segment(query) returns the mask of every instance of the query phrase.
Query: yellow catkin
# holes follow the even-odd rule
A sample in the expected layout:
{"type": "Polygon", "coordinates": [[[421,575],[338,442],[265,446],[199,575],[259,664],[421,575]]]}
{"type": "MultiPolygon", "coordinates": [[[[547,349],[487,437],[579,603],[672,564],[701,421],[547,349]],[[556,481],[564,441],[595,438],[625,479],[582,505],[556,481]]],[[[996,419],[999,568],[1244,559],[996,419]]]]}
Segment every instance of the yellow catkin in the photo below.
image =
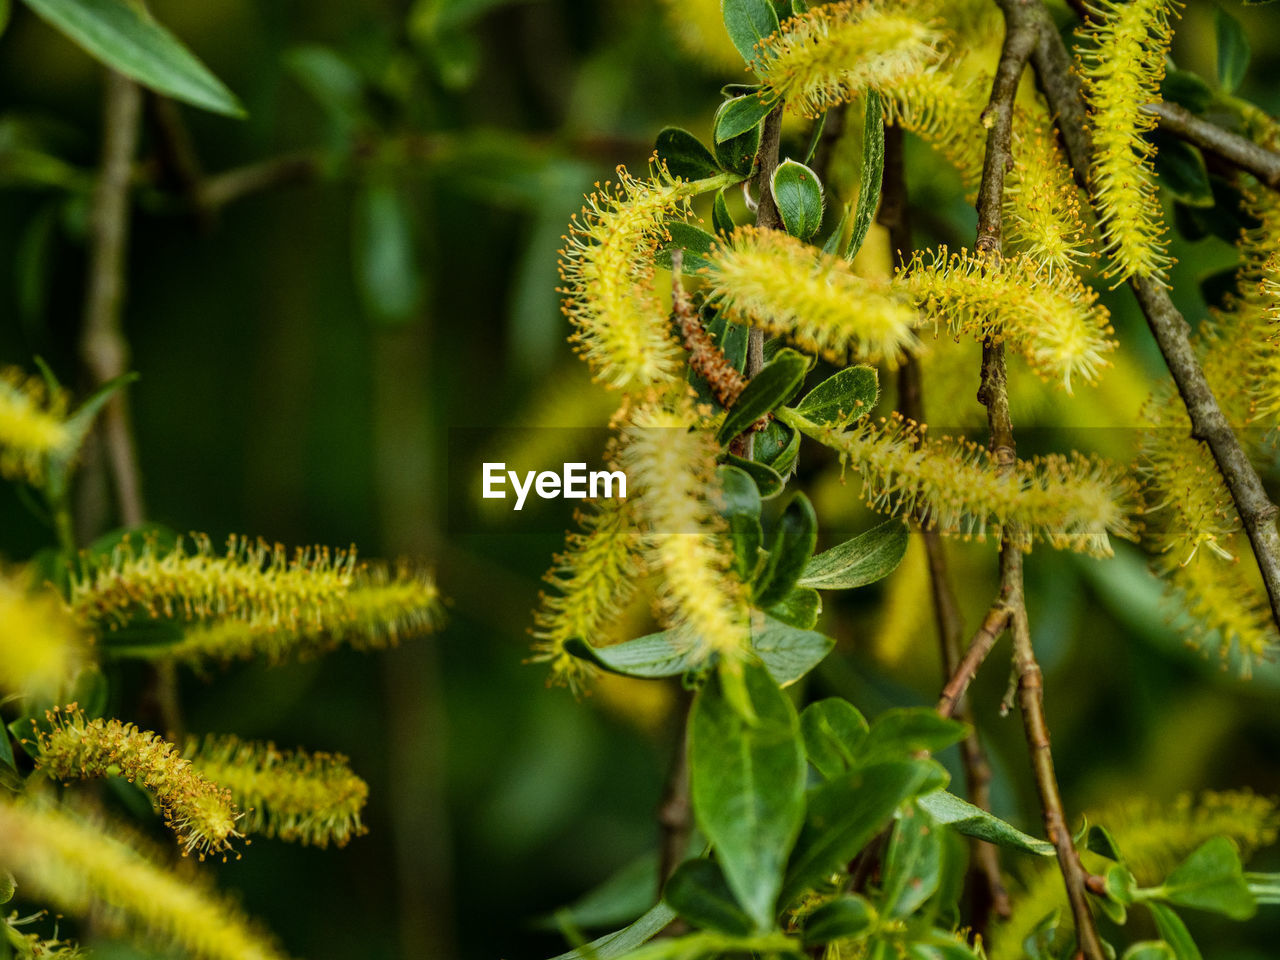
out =
{"type": "Polygon", "coordinates": [[[732,555],[724,521],[715,503],[717,445],[708,430],[700,426],[687,398],[680,397],[661,405],[656,401],[642,404],[631,412],[624,430],[619,460],[636,490],[637,507],[648,547],[648,562],[662,574],[661,598],[664,624],[687,633],[689,642],[703,658],[718,654],[733,666],[748,649],[749,621],[744,587],[731,573],[732,555]]]}
{"type": "Polygon", "coordinates": [[[0,941],[7,942],[11,956],[23,960],[76,960],[87,955],[73,941],[45,938],[36,933],[22,931],[21,926],[43,919],[41,914],[20,918],[14,913],[10,918],[0,918],[0,941]]]}
{"type": "Polygon", "coordinates": [[[0,369],[0,476],[40,483],[43,477],[45,459],[49,454],[64,449],[70,440],[64,421],[66,399],[59,393],[51,396],[41,381],[16,368],[0,369]]]}
{"type": "Polygon", "coordinates": [[[195,664],[263,656],[272,662],[318,655],[345,644],[358,649],[379,649],[434,630],[443,618],[438,590],[431,573],[406,566],[391,568],[356,564],[354,551],[298,550],[291,557],[281,546],[232,538],[223,557],[214,554],[207,538],[197,537],[193,548],[164,549],[150,543],[138,546],[126,541],[108,557],[91,564],[72,581],[71,608],[83,623],[110,629],[141,618],[177,620],[187,624],[180,641],[133,647],[113,646],[115,655],[186,661],[195,664]]]}
{"type": "Polygon", "coordinates": [[[939,45],[943,33],[899,3],[875,3],[863,1],[817,5],[806,13],[784,21],[779,32],[761,42],[757,66],[767,97],[781,97],[789,109],[806,117],[816,117],[832,107],[855,98],[867,88],[878,89],[900,84],[927,73],[940,58],[939,45]]]}
{"type": "Polygon", "coordinates": [[[1105,355],[1116,348],[1107,310],[1097,302],[1099,295],[1070,271],[1044,272],[1032,257],[1020,256],[1002,260],[971,255],[965,250],[951,254],[944,245],[933,252],[919,253],[899,273],[896,283],[929,319],[953,332],[983,339],[994,337],[1008,342],[1022,353],[1032,369],[1045,379],[1059,383],[1070,393],[1073,377],[1094,383],[1108,362],[1105,355]]]}
{"type": "Polygon", "coordinates": [[[25,895],[49,904],[60,912],[82,918],[92,917],[103,933],[129,936],[196,960],[283,960],[284,955],[234,907],[197,878],[179,875],[150,861],[100,823],[79,818],[64,809],[0,798],[0,861],[14,874],[25,895]]]}
{"type": "Polygon", "coordinates": [[[878,512],[894,516],[918,516],[922,524],[948,535],[983,541],[989,536],[998,538],[1004,525],[1017,522],[1031,539],[1094,556],[1110,556],[1112,535],[1134,540],[1136,533],[1132,517],[1138,510],[1135,485],[1116,468],[1097,458],[1076,454],[1017,461],[1008,475],[998,475],[994,459],[985,447],[953,438],[925,439],[921,427],[895,413],[890,419],[865,418],[848,431],[802,422],[801,429],[838,453],[843,463],[858,473],[867,505],[878,512]]]}
{"type": "MultiPolygon", "coordinates": [[[[1178,797],[1172,804],[1162,804],[1140,796],[1087,814],[1088,822],[1103,825],[1111,832],[1140,886],[1152,886],[1160,882],[1187,855],[1211,837],[1227,835],[1240,847],[1242,859],[1275,842],[1279,820],[1274,802],[1246,791],[1217,793],[1209,792],[1194,800],[1189,794],[1178,797]]],[[[1013,892],[1011,917],[995,925],[987,946],[989,960],[1021,960],[1025,956],[1023,943],[1041,921],[1055,910],[1061,910],[1061,922],[1069,929],[1071,921],[1061,874],[1051,861],[1028,875],[1024,889],[1013,892]]],[[[1084,854],[1090,869],[1101,870],[1105,862],[1095,854],[1084,854]]]]}
{"type": "Polygon", "coordinates": [[[1156,126],[1157,118],[1142,108],[1158,98],[1172,31],[1169,18],[1176,15],[1176,0],[1099,0],[1091,9],[1092,18],[1080,28],[1083,49],[1080,66],[1090,110],[1094,149],[1092,179],[1106,249],[1113,262],[1106,275],[1124,280],[1131,276],[1163,279],[1170,261],[1153,166],[1154,147],[1141,136],[1156,126]]]}
{"type": "Polygon", "coordinates": [[[331,842],[342,847],[353,837],[367,832],[360,817],[368,796],[368,785],[351,771],[347,757],[335,754],[280,750],[274,744],[245,742],[231,735],[189,739],[182,754],[195,771],[229,791],[236,805],[245,811],[238,825],[244,834],[257,834],[324,848],[331,842]]]}
{"type": "Polygon", "coordinates": [[[711,252],[708,298],[727,307],[732,318],[755,325],[771,335],[782,336],[805,350],[842,365],[855,359],[896,363],[914,350],[918,342],[912,328],[921,320],[903,292],[895,292],[888,282],[857,276],[843,258],[827,254],[780,231],[742,227],[711,252]]]}
{"type": "Polygon", "coordinates": [[[0,570],[0,690],[7,694],[17,694],[40,699],[51,699],[70,683],[83,658],[85,643],[80,630],[64,609],[61,599],[50,587],[32,588],[26,575],[20,573],[9,575],[0,570]]]}
{"type": "Polygon", "coordinates": [[[550,664],[549,683],[566,684],[577,692],[594,673],[590,665],[566,652],[565,643],[577,637],[598,646],[600,636],[629,600],[644,570],[634,512],[629,500],[614,499],[593,502],[577,514],[581,532],[567,534],[564,552],[558,554],[544,578],[551,591],[541,593],[532,634],[534,638],[532,661],[550,664]]]}
{"type": "Polygon", "coordinates": [[[174,746],[156,734],[115,719],[89,719],[73,705],[64,710],[56,709],[45,714],[50,728],[37,730],[34,745],[37,751],[36,766],[52,778],[64,782],[114,776],[124,777],[147,791],[182,845],[184,856],[194,851],[203,859],[206,853],[226,853],[234,839],[243,835],[236,829],[237,813],[230,792],[194,770],[174,746]]]}
{"type": "Polygon", "coordinates": [[[665,220],[689,213],[687,197],[680,181],[666,174],[665,169],[655,163],[652,177],[641,180],[618,167],[618,184],[604,183],[588,199],[580,215],[574,218],[559,262],[565,313],[576,329],[572,340],[601,383],[616,388],[633,391],[676,381],[682,368],[683,352],[671,333],[666,312],[654,290],[653,253],[667,235],[665,220]]]}

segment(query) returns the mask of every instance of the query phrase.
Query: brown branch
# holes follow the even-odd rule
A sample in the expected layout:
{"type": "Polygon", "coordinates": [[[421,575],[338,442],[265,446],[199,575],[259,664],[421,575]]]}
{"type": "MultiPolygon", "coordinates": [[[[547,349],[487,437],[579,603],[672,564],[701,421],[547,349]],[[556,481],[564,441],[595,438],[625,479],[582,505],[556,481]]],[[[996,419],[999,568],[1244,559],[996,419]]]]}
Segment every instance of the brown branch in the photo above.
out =
{"type": "MultiPolygon", "coordinates": [[[[1075,925],[1080,956],[1090,960],[1104,960],[1105,955],[1088,902],[1086,878],[1066,822],[1050,748],[1048,730],[1044,712],[1042,677],[1031,640],[1024,598],[1023,559],[1025,537],[1019,525],[1009,523],[1002,532],[1000,559],[1001,604],[1008,612],[1008,622],[1013,638],[1015,671],[1018,678],[1019,701],[1047,835],[1055,847],[1075,925]]],[[[1044,22],[1035,12],[1043,8],[1026,0],[998,0],[1005,18],[1005,36],[989,105],[983,115],[988,127],[983,179],[979,195],[979,224],[977,249],[998,258],[1002,232],[1003,180],[1011,152],[1013,102],[1023,68],[1039,46],[1044,22]]],[[[988,341],[983,345],[982,376],[978,397],[987,409],[990,448],[1000,473],[1010,472],[1016,461],[1016,447],[1008,401],[1004,344],[988,341]]]]}
{"type": "MultiPolygon", "coordinates": [[[[1160,282],[1133,276],[1129,282],[1188,412],[1193,437],[1207,444],[1224,479],[1251,544],[1269,599],[1273,620],[1280,628],[1280,534],[1274,525],[1278,512],[1218,403],[1192,347],[1190,327],[1160,282]]],[[[1092,148],[1079,78],[1069,70],[1062,72],[1060,66],[1070,58],[1056,29],[1041,29],[1041,41],[1033,58],[1037,71],[1044,67],[1040,80],[1051,109],[1058,116],[1063,139],[1078,182],[1090,182],[1092,148]]],[[[1039,0],[1031,0],[1036,17],[1049,18],[1039,0]]]]}
{"type": "Polygon", "coordinates": [[[1198,116],[1178,104],[1166,102],[1145,105],[1144,109],[1158,117],[1160,128],[1243,171],[1249,173],[1265,185],[1273,189],[1280,189],[1280,155],[1198,116]]]}
{"type": "Polygon", "coordinates": [[[318,179],[322,168],[322,161],[318,153],[303,151],[296,153],[288,154],[207,177],[201,183],[197,202],[203,209],[216,210],[247,196],[285,186],[309,183],[318,179]]]}
{"type": "Polygon", "coordinates": [[[944,717],[952,716],[957,706],[962,700],[976,672],[1008,625],[1011,613],[1003,600],[997,600],[990,608],[978,630],[971,640],[965,652],[950,673],[950,677],[943,689],[936,710],[944,717]]]}
{"type": "MultiPolygon", "coordinates": [[[[930,575],[930,587],[945,676],[952,676],[960,664],[963,620],[949,574],[943,541],[937,529],[921,525],[920,534],[924,543],[930,575]]],[[[885,129],[885,149],[878,222],[888,229],[890,245],[899,268],[909,259],[912,245],[901,127],[890,126],[885,129]]],[[[985,934],[991,910],[1006,919],[1011,911],[1009,896],[1001,875],[998,850],[990,843],[975,839],[971,844],[974,872],[981,878],[983,895],[975,897],[970,922],[977,933],[985,934]]],[[[955,705],[960,719],[972,727],[960,747],[969,801],[989,813],[991,769],[966,700],[955,705]]],[[[898,372],[899,410],[916,423],[926,422],[920,366],[916,357],[909,357],[898,372]]]]}

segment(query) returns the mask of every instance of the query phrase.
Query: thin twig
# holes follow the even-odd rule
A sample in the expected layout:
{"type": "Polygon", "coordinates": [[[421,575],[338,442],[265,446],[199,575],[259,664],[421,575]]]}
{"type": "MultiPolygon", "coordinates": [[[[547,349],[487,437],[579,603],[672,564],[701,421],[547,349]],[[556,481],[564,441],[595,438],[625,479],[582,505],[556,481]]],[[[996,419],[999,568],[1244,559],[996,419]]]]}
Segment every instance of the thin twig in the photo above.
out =
{"type": "MultiPolygon", "coordinates": [[[[1226,483],[1252,547],[1269,599],[1273,620],[1280,628],[1280,534],[1274,525],[1279,511],[1271,500],[1214,395],[1192,346],[1190,326],[1172,301],[1166,289],[1157,281],[1135,277],[1129,282],[1188,412],[1192,437],[1207,444],[1226,483]]],[[[1033,60],[1051,110],[1058,116],[1064,143],[1078,183],[1089,184],[1092,158],[1092,146],[1079,77],[1061,66],[1070,60],[1057,29],[1044,28],[1033,60]]],[[[1030,0],[1034,17],[1050,22],[1041,0],[1030,0]]]]}
{"type": "Polygon", "coordinates": [[[205,178],[199,188],[198,203],[203,209],[216,210],[247,196],[285,186],[308,183],[318,179],[322,168],[322,161],[318,153],[301,151],[226,171],[205,178]]]}
{"type": "MultiPolygon", "coordinates": [[[[953,676],[961,659],[963,620],[950,578],[944,546],[938,529],[920,525],[930,576],[930,587],[945,677],[953,676]]],[[[897,267],[902,267],[910,257],[912,244],[901,127],[890,126],[885,129],[884,163],[877,221],[887,228],[897,267]]],[[[984,896],[975,896],[970,921],[976,933],[985,934],[990,910],[1007,919],[1011,910],[1009,896],[1001,875],[998,852],[992,844],[975,839],[971,844],[974,871],[982,880],[984,896]]],[[[969,801],[990,812],[991,769],[966,700],[956,704],[959,719],[970,724],[970,732],[960,746],[969,801]]],[[[919,361],[910,356],[899,370],[899,410],[916,423],[925,423],[925,409],[919,361]]]]}
{"type": "Polygon", "coordinates": [[[936,709],[938,713],[945,717],[951,716],[963,698],[971,681],[993,647],[1008,625],[1010,617],[1010,610],[1001,598],[992,605],[979,628],[971,640],[962,657],[951,672],[950,677],[943,689],[936,709]]]}
{"type": "MultiPolygon", "coordinates": [[[[1000,556],[1001,605],[1006,608],[1014,646],[1014,665],[1018,680],[1019,701],[1048,839],[1054,844],[1075,923],[1079,955],[1090,960],[1104,960],[1105,955],[1088,902],[1086,878],[1066,822],[1052,757],[1044,711],[1042,677],[1032,644],[1025,606],[1023,575],[1024,534],[1018,524],[1007,524],[1002,533],[1000,556]]],[[[998,0],[1005,18],[1005,36],[989,105],[984,114],[988,127],[983,180],[979,195],[979,224],[978,249],[999,258],[1003,201],[1003,179],[1011,151],[1013,102],[1022,70],[1039,45],[1042,20],[1034,15],[1039,4],[1032,5],[1023,0],[998,0]]],[[[1004,344],[988,341],[983,345],[982,378],[978,398],[987,408],[990,447],[999,471],[1006,474],[1016,463],[1016,447],[1008,400],[1004,344]]]]}
{"type": "Polygon", "coordinates": [[[1265,185],[1273,189],[1280,189],[1280,155],[1198,116],[1178,104],[1166,102],[1145,105],[1144,109],[1158,117],[1161,129],[1242,170],[1249,173],[1265,185]]]}

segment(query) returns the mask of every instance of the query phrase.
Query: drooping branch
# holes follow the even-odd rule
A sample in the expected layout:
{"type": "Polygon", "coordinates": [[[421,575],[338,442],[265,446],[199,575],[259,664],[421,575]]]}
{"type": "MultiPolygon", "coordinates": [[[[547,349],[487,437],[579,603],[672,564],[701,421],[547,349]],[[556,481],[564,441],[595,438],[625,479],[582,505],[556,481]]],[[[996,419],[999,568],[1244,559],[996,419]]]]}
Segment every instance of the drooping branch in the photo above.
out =
{"type": "MultiPolygon", "coordinates": [[[[1068,829],[1052,758],[1044,711],[1042,675],[1032,645],[1025,604],[1023,578],[1024,534],[1017,524],[1008,524],[1002,532],[1000,555],[1001,598],[996,602],[1008,611],[1008,624],[1012,634],[1020,706],[1048,839],[1055,847],[1072,912],[1081,956],[1089,960],[1103,960],[1105,955],[1087,899],[1086,875],[1068,829]]],[[[1031,12],[1038,8],[1022,0],[998,0],[1005,19],[1005,35],[989,104],[983,115],[988,131],[982,184],[979,193],[978,251],[999,258],[1003,201],[1003,178],[1011,157],[1013,101],[1023,69],[1039,43],[1042,21],[1031,12]]],[[[1012,469],[1016,461],[1016,447],[1008,399],[1004,344],[990,341],[983,345],[982,375],[978,398],[987,409],[991,451],[1001,473],[1012,469]]]]}
{"type": "Polygon", "coordinates": [[[1161,129],[1248,173],[1272,189],[1280,189],[1280,155],[1198,116],[1178,104],[1166,102],[1145,105],[1144,109],[1158,117],[1161,129]]]}
{"type": "MultiPolygon", "coordinates": [[[[1206,444],[1214,457],[1239,514],[1265,584],[1274,622],[1280,628],[1280,536],[1275,523],[1278,511],[1222,411],[1192,347],[1190,327],[1162,284],[1133,276],[1129,282],[1189,415],[1192,436],[1206,444]]],[[[1090,183],[1092,146],[1079,77],[1069,69],[1069,55],[1057,30],[1053,28],[1041,0],[1029,0],[1031,15],[1040,25],[1040,40],[1032,59],[1051,110],[1058,117],[1061,134],[1078,183],[1090,183]]]]}

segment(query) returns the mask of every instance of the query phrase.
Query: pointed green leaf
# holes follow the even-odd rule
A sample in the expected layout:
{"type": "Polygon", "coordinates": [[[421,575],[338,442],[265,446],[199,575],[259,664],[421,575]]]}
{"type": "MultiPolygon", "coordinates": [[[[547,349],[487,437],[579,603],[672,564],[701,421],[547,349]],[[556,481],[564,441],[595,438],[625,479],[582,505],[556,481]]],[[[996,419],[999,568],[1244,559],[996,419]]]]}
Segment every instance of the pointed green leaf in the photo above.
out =
{"type": "Polygon", "coordinates": [[[1217,68],[1219,84],[1227,94],[1235,91],[1244,78],[1250,60],[1251,52],[1249,40],[1243,26],[1222,7],[1215,8],[1215,31],[1217,43],[1217,68]]]}
{"type": "Polygon", "coordinates": [[[783,478],[777,472],[767,465],[753,460],[749,460],[732,454],[727,454],[722,457],[722,462],[737,467],[750,475],[755,482],[762,498],[768,500],[782,492],[785,485],[783,478]]]}
{"type": "Polygon", "coordinates": [[[216,113],[243,118],[245,112],[236,97],[177,38],[137,5],[121,0],[24,0],[32,10],[102,63],[158,93],[216,113]]]}
{"type": "Polygon", "coordinates": [[[785,476],[790,473],[797,459],[800,445],[800,436],[799,432],[775,419],[769,422],[763,431],[755,433],[753,457],[758,461],[766,464],[785,476]]]}
{"type": "Polygon", "coordinates": [[[1255,913],[1257,906],[1244,877],[1238,850],[1229,838],[1220,836],[1208,840],[1189,855],[1166,879],[1157,892],[1159,896],[1176,905],[1212,911],[1239,920],[1247,919],[1255,913]]]}
{"type": "Polygon", "coordinates": [[[834,640],[818,632],[791,626],[766,614],[761,625],[753,624],[751,634],[752,648],[777,684],[784,687],[798,680],[816,666],[834,648],[834,640]]]}
{"type": "Polygon", "coordinates": [[[761,498],[754,481],[745,471],[731,465],[722,465],[717,470],[724,502],[722,513],[728,520],[734,551],[734,569],[739,578],[745,581],[749,580],[756,568],[763,535],[760,522],[761,498]]]}
{"type": "Polygon", "coordinates": [[[784,226],[788,233],[802,240],[809,241],[821,227],[823,215],[823,191],[821,181],[812,169],[789,158],[779,165],[771,181],[772,194],[784,226]]]}
{"type": "Polygon", "coordinates": [[[735,136],[724,138],[718,138],[718,132],[722,123],[726,121],[728,107],[734,101],[727,101],[721,104],[713,121],[713,148],[717,163],[725,170],[745,176],[751,173],[754,167],[761,139],[761,126],[754,126],[735,136]]]}
{"type": "Polygon", "coordinates": [[[923,905],[936,891],[941,878],[943,851],[940,833],[927,812],[919,804],[913,803],[905,807],[892,832],[884,863],[881,904],[886,917],[900,919],[908,917],[923,905]]]}
{"type": "Polygon", "coordinates": [[[870,902],[856,894],[848,894],[824,904],[806,917],[804,923],[803,939],[806,946],[816,946],[838,940],[860,940],[871,932],[877,921],[877,912],[870,902]]]}
{"type": "Polygon", "coordinates": [[[802,735],[808,760],[827,779],[833,779],[852,770],[856,763],[856,752],[870,727],[861,713],[846,700],[834,697],[814,702],[805,708],[800,717],[802,735]]]}
{"type": "Polygon", "coordinates": [[[808,368],[808,359],[794,350],[783,349],[751,379],[730,409],[717,435],[718,442],[726,443],[748,428],[760,418],[788,401],[800,388],[808,368]]]}
{"type": "Polygon", "coordinates": [[[827,424],[842,428],[852,423],[872,410],[878,401],[878,377],[874,368],[861,365],[846,368],[818,384],[796,406],[796,412],[814,423],[827,424]]]}
{"type": "Polygon", "coordinates": [[[869,584],[884,578],[896,569],[906,551],[910,531],[902,521],[895,519],[886,522],[814,557],[807,564],[797,584],[818,589],[851,589],[869,584]]]}
{"type": "Polygon", "coordinates": [[[659,903],[630,925],[623,929],[599,938],[579,948],[556,956],[553,960],[613,960],[631,952],[654,937],[676,919],[676,912],[664,903],[659,903]]]}
{"type": "Polygon", "coordinates": [[[719,675],[712,677],[695,698],[689,722],[689,754],[692,802],[697,823],[714,847],[728,884],[759,930],[772,929],[782,872],[804,815],[804,761],[795,707],[761,666],[747,664],[742,667],[744,683],[757,719],[749,725],[726,697],[719,675]]]}
{"type": "Polygon", "coordinates": [[[1164,941],[1170,945],[1177,960],[1203,960],[1202,956],[1184,923],[1175,911],[1161,903],[1151,901],[1146,904],[1153,915],[1158,933],[1164,941]]]}
{"type": "Polygon", "coordinates": [[[658,266],[668,269],[672,267],[672,252],[677,249],[683,250],[683,270],[690,273],[709,265],[708,256],[716,239],[710,234],[695,225],[679,220],[667,220],[664,225],[670,237],[661,246],[655,255],[654,261],[658,266]]]}
{"type": "Polygon", "coordinates": [[[720,867],[711,859],[697,858],[682,863],[666,883],[663,894],[663,900],[684,919],[698,928],[715,930],[737,936],[746,936],[754,931],[753,921],[736,902],[720,867]]]}
{"type": "Polygon", "coordinates": [[[812,555],[817,539],[817,516],[805,493],[799,492],[793,496],[780,517],[769,550],[767,562],[752,586],[753,602],[758,606],[766,608],[782,601],[792,589],[812,555]]]}
{"type": "Polygon", "coordinates": [[[883,712],[873,722],[866,738],[859,745],[858,759],[861,764],[904,759],[923,751],[933,753],[959,742],[967,735],[968,727],[961,722],[942,717],[933,708],[892,708],[883,712]]]}
{"type": "Polygon", "coordinates": [[[852,233],[844,254],[846,260],[852,260],[860,249],[878,208],[882,186],[884,159],[884,125],[882,108],[879,95],[875,89],[867,89],[864,119],[863,151],[859,192],[852,233]]]}
{"type": "Polygon", "coordinates": [[[713,154],[691,133],[679,127],[666,127],[658,133],[655,146],[659,160],[665,163],[669,173],[688,181],[694,181],[714,176],[721,172],[713,154]]]}
{"type": "Polygon", "coordinates": [[[697,655],[697,645],[688,634],[678,630],[665,630],[628,641],[603,647],[594,647],[582,638],[570,638],[564,645],[566,651],[607,671],[626,676],[649,679],[680,675],[699,665],[701,658],[697,655]]]}
{"type": "Polygon", "coordinates": [[[723,188],[716,193],[713,202],[712,221],[716,234],[729,235],[736,229],[736,225],[730,212],[725,197],[725,192],[723,188]]]}
{"type": "Polygon", "coordinates": [[[919,803],[939,824],[945,825],[964,835],[987,841],[1007,848],[1040,856],[1052,857],[1056,853],[1052,844],[1029,835],[990,813],[947,791],[938,791],[920,796],[919,803]]]}
{"type": "Polygon", "coordinates": [[[602,882],[569,904],[552,913],[539,918],[536,925],[540,929],[554,930],[567,923],[581,929],[607,928],[632,922],[654,905],[659,882],[660,863],[657,851],[650,851],[632,860],[602,882]]]}
{"type": "Polygon", "coordinates": [[[814,627],[822,610],[821,598],[817,591],[807,588],[799,587],[793,589],[782,601],[769,607],[766,612],[774,618],[787,625],[804,630],[808,630],[814,627]]]}
{"type": "Polygon", "coordinates": [[[773,108],[777,101],[766,101],[754,93],[727,101],[717,114],[713,135],[715,143],[727,141],[746,132],[759,125],[773,108]]]}
{"type": "Polygon", "coordinates": [[[749,65],[755,61],[758,55],[757,44],[780,29],[778,15],[770,0],[722,0],[722,14],[726,29],[735,47],[749,65]]]}

